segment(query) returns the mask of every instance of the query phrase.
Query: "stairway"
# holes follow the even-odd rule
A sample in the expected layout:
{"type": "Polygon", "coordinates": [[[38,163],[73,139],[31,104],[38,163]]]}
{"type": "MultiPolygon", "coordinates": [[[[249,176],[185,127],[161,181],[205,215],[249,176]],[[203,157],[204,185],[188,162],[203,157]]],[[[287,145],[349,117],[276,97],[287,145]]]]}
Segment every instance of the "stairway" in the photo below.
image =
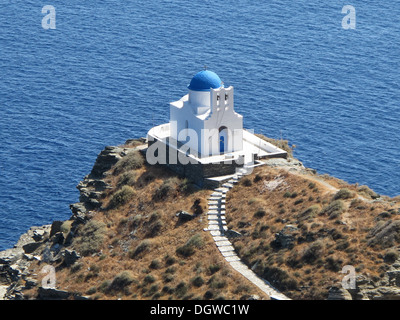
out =
{"type": "Polygon", "coordinates": [[[277,300],[291,300],[269,284],[269,282],[259,277],[241,261],[228,237],[229,232],[226,223],[226,195],[228,191],[234,187],[242,176],[246,174],[246,168],[241,168],[232,178],[214,190],[208,200],[208,210],[207,214],[208,222],[208,226],[204,231],[209,231],[213,238],[218,249],[227,262],[229,262],[232,267],[264,292],[272,299],[277,300]]]}

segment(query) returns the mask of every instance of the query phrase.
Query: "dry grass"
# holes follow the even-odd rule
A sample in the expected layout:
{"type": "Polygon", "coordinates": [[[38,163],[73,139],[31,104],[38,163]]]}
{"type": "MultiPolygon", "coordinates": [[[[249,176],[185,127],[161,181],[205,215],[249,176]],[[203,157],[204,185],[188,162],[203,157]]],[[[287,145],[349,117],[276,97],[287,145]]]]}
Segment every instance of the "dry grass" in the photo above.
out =
{"type": "MultiPolygon", "coordinates": [[[[84,250],[84,255],[71,267],[56,266],[57,288],[87,295],[94,299],[240,299],[256,293],[263,299],[269,298],[234,270],[230,266],[222,257],[209,233],[202,230],[207,226],[207,217],[200,213],[206,211],[206,200],[212,191],[206,190],[195,190],[187,180],[179,178],[164,168],[142,166],[136,169],[124,170],[121,164],[117,164],[116,174],[108,176],[108,182],[115,186],[113,190],[108,191],[103,203],[104,210],[96,211],[91,221],[81,226],[74,242],[74,249],[84,250]],[[134,192],[134,196],[129,196],[128,200],[118,201],[118,206],[114,205],[114,200],[125,187],[124,180],[134,192]],[[196,218],[183,223],[178,221],[176,213],[180,210],[199,214],[196,218]]],[[[40,274],[41,264],[36,263],[36,273],[40,274]]]]}
{"type": "MultiPolygon", "coordinates": [[[[326,299],[329,286],[340,284],[343,274],[339,273],[343,266],[350,264],[354,266],[357,272],[379,279],[388,267],[383,255],[386,249],[399,244],[400,234],[398,209],[399,203],[394,200],[375,202],[362,200],[357,192],[359,186],[347,184],[343,181],[330,177],[323,177],[325,182],[330,181],[336,188],[327,188],[326,184],[317,182],[312,176],[296,175],[283,170],[266,167],[259,167],[247,178],[245,183],[241,183],[227,195],[227,215],[228,227],[242,233],[243,237],[235,239],[234,245],[241,258],[261,276],[266,278],[290,297],[296,299],[326,299]],[[293,246],[287,248],[275,247],[275,235],[287,225],[292,225],[298,228],[293,246]],[[243,202],[243,194],[249,200],[243,202]]],[[[359,194],[365,198],[367,188],[362,187],[359,194]]],[[[393,261],[393,253],[389,252],[385,258],[393,261]]]]}

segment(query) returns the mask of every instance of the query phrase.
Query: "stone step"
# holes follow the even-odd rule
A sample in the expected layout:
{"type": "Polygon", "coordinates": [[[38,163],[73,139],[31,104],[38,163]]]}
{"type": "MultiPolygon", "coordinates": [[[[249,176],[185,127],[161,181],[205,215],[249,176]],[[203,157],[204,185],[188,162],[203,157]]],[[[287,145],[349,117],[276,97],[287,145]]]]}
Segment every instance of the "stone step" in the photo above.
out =
{"type": "Polygon", "coordinates": [[[229,191],[229,188],[221,187],[214,190],[217,192],[225,193],[229,191]]]}
{"type": "Polygon", "coordinates": [[[223,231],[217,230],[211,230],[210,233],[213,237],[218,236],[222,236],[224,235],[223,231]]]}
{"type": "Polygon", "coordinates": [[[229,246],[222,246],[218,247],[219,251],[221,252],[225,252],[230,251],[234,252],[234,249],[232,245],[227,245],[229,246]]]}
{"type": "Polygon", "coordinates": [[[210,224],[208,225],[226,225],[226,221],[225,220],[215,219],[210,219],[208,223],[210,224]]]}
{"type": "Polygon", "coordinates": [[[217,221],[225,221],[225,216],[221,216],[223,217],[216,215],[210,215],[206,218],[208,218],[208,221],[216,220],[217,221]]]}
{"type": "MultiPolygon", "coordinates": [[[[228,257],[232,257],[236,256],[237,258],[237,255],[235,251],[225,251],[227,252],[222,252],[220,253],[224,256],[223,257],[227,258],[228,257]]],[[[240,260],[241,259],[237,260],[240,261],[240,260]]]]}
{"type": "Polygon", "coordinates": [[[219,201],[217,200],[209,200],[208,203],[209,207],[211,205],[218,205],[219,203],[219,201]]]}
{"type": "Polygon", "coordinates": [[[222,186],[222,187],[229,188],[229,189],[233,188],[233,184],[229,183],[224,183],[222,186]]]}
{"type": "Polygon", "coordinates": [[[211,201],[219,201],[223,198],[221,197],[209,197],[208,200],[211,201]]]}
{"type": "Polygon", "coordinates": [[[225,210],[225,204],[221,204],[219,205],[209,205],[209,210],[225,210]]]}
{"type": "Polygon", "coordinates": [[[231,262],[240,261],[240,258],[238,256],[234,255],[230,256],[225,257],[226,261],[231,262]]]}
{"type": "Polygon", "coordinates": [[[223,241],[217,241],[215,242],[218,247],[223,246],[232,246],[231,242],[227,240],[223,241]]]}
{"type": "Polygon", "coordinates": [[[222,192],[214,192],[209,196],[212,197],[218,197],[222,196],[222,192]]]}
{"type": "Polygon", "coordinates": [[[215,240],[213,241],[228,241],[228,238],[227,237],[217,236],[212,238],[215,240]]]}
{"type": "Polygon", "coordinates": [[[219,230],[221,229],[219,225],[210,225],[206,228],[210,231],[214,231],[219,230]]]}

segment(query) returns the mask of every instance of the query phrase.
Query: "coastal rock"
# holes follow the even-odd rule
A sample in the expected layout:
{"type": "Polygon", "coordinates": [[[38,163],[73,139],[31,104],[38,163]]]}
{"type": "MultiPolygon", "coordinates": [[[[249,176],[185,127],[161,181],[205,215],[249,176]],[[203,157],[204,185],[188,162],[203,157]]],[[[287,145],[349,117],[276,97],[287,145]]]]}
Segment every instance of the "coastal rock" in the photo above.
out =
{"type": "Polygon", "coordinates": [[[350,293],[346,289],[334,286],[329,289],[328,297],[327,300],[352,300],[352,297],[350,293]]]}
{"type": "Polygon", "coordinates": [[[70,292],[64,290],[60,290],[53,288],[51,288],[39,287],[38,294],[38,299],[45,300],[62,300],[71,299],[71,298],[75,300],[89,300],[89,297],[83,296],[79,294],[70,292]]]}
{"type": "Polygon", "coordinates": [[[28,243],[22,246],[23,249],[26,254],[30,254],[32,253],[41,246],[42,243],[40,242],[30,242],[32,243],[28,243]]]}
{"type": "Polygon", "coordinates": [[[74,264],[80,257],[80,255],[74,250],[65,249],[62,255],[64,258],[64,262],[66,266],[69,266],[74,264]]]}
{"type": "Polygon", "coordinates": [[[111,146],[107,146],[103,151],[101,151],[97,158],[95,163],[90,174],[90,176],[94,177],[98,177],[100,178],[104,177],[104,173],[110,169],[117,162],[122,158],[122,155],[124,151],[123,148],[111,146]]]}

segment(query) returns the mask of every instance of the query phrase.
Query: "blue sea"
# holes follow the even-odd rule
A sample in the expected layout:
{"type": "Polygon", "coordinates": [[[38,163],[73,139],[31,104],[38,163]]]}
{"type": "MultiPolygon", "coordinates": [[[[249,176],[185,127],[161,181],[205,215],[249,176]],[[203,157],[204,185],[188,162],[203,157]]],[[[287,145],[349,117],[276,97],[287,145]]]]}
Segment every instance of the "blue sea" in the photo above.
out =
{"type": "Polygon", "coordinates": [[[203,0],[182,1],[128,0],[81,1],[73,0],[0,0],[0,250],[12,247],[22,233],[33,225],[41,225],[70,218],[69,204],[78,201],[79,194],[75,186],[90,171],[99,152],[107,145],[119,145],[129,138],[143,137],[152,126],[167,122],[169,118],[169,104],[187,93],[187,86],[193,76],[205,66],[218,74],[225,84],[235,86],[235,110],[243,115],[245,127],[273,138],[284,138],[296,145],[295,156],[307,166],[350,182],[367,185],[380,194],[395,196],[400,194],[400,3],[396,1],[329,1],[281,0],[258,2],[246,0],[207,1],[203,0]],[[344,29],[342,9],[346,4],[355,7],[356,29],[344,29]],[[56,29],[43,29],[44,5],[52,5],[56,11],[56,29]]]}

